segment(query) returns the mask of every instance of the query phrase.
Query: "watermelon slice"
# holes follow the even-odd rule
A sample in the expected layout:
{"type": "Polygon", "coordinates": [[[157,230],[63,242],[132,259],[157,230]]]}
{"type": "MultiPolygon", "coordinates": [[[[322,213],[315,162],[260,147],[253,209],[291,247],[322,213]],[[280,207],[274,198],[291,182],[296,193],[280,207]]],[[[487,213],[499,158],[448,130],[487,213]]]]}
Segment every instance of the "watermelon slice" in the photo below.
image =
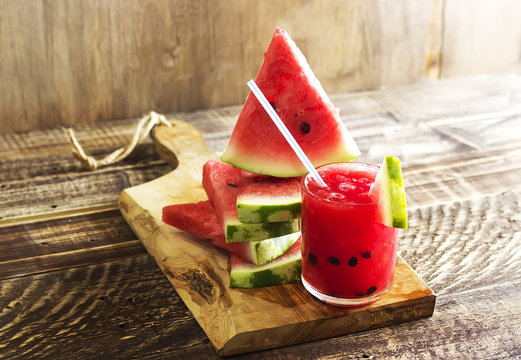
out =
{"type": "MultiPolygon", "coordinates": [[[[334,107],[311,69],[304,56],[290,37],[283,29],[277,27],[255,80],[259,87],[315,167],[327,163],[349,161],[360,155],[359,149],[340,118],[338,110],[334,107]]],[[[239,116],[221,160],[250,172],[281,177],[292,177],[304,175],[307,171],[254,95],[250,92],[239,116]]]]}
{"type": "Polygon", "coordinates": [[[238,191],[238,186],[242,171],[241,170],[221,161],[209,160],[203,167],[202,183],[210,201],[216,211],[217,216],[225,234],[226,242],[233,242],[256,241],[279,237],[285,235],[291,234],[299,231],[299,220],[297,219],[282,222],[264,223],[243,223],[239,221],[236,204],[238,191]]]}
{"type": "Polygon", "coordinates": [[[239,182],[237,200],[236,204],[239,221],[246,223],[277,222],[285,221],[300,218],[301,212],[301,200],[300,177],[288,178],[280,178],[269,176],[254,174],[244,171],[239,182]]]}
{"type": "Polygon", "coordinates": [[[376,176],[375,181],[371,186],[369,193],[379,204],[379,216],[378,221],[383,224],[391,227],[407,229],[407,214],[406,201],[402,173],[399,158],[394,156],[386,156],[376,176]]]}
{"type": "Polygon", "coordinates": [[[262,266],[256,266],[245,261],[241,258],[232,254],[231,257],[230,288],[250,288],[286,284],[300,280],[301,270],[301,240],[299,239],[286,253],[274,260],[262,266]]]}
{"type": "Polygon", "coordinates": [[[208,200],[195,203],[176,204],[163,207],[162,212],[162,221],[167,224],[177,228],[199,238],[206,239],[213,239],[220,236],[223,236],[223,231],[218,221],[213,208],[210,202],[208,200]]]}
{"type": "Polygon", "coordinates": [[[300,235],[299,232],[276,238],[253,242],[231,243],[226,243],[223,231],[212,206],[209,201],[203,201],[196,203],[191,203],[170,205],[163,208],[162,218],[163,222],[200,238],[212,240],[212,244],[246,260],[257,265],[262,265],[280,256],[291,246],[297,241],[300,235]]]}
{"type": "Polygon", "coordinates": [[[239,256],[243,259],[252,264],[259,265],[263,265],[277,258],[285,253],[300,237],[300,232],[290,234],[275,238],[268,239],[260,241],[247,242],[227,243],[225,239],[224,234],[219,237],[212,240],[212,244],[229,252],[233,255],[239,256]]]}

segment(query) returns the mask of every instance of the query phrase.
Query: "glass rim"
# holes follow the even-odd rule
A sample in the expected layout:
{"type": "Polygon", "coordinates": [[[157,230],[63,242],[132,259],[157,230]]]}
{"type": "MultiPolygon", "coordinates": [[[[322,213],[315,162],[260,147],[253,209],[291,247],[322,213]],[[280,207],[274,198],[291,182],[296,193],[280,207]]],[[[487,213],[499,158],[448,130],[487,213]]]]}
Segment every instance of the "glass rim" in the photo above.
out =
{"type": "MultiPolygon", "coordinates": [[[[367,202],[344,201],[340,201],[328,199],[321,197],[314,193],[309,190],[306,182],[308,178],[312,178],[312,174],[308,173],[302,177],[301,184],[301,189],[307,194],[320,201],[333,204],[340,206],[367,206],[375,203],[371,200],[367,202]]],[[[332,167],[336,165],[346,165],[350,167],[364,167],[373,169],[377,171],[381,168],[377,165],[368,163],[360,162],[353,162],[337,162],[324,164],[317,167],[317,171],[322,168],[328,167],[332,167]]]]}

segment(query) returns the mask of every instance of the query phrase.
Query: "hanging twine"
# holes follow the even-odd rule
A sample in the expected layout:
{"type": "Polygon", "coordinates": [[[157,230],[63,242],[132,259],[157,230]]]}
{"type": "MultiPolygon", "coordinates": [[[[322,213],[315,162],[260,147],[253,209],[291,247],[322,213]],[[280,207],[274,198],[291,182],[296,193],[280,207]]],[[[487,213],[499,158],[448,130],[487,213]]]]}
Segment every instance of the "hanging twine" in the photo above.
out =
{"type": "Polygon", "coordinates": [[[139,121],[133,137],[130,143],[126,146],[118,149],[100,159],[97,159],[92,156],[86,154],[76,137],[74,131],[70,128],[67,129],[67,133],[72,146],[72,152],[74,156],[82,162],[82,165],[90,170],[95,170],[101,167],[115,163],[125,158],[133,151],[137,144],[141,142],[150,132],[155,125],[162,125],[171,126],[170,122],[167,121],[165,116],[152,111],[146,115],[139,121]]]}

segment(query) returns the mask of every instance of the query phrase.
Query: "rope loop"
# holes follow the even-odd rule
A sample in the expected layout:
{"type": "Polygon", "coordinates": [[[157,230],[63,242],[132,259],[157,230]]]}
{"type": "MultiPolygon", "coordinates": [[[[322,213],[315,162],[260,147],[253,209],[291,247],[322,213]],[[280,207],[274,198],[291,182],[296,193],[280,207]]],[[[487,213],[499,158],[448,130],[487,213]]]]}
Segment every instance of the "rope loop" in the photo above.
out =
{"type": "Polygon", "coordinates": [[[151,131],[156,125],[165,125],[170,127],[171,124],[164,115],[151,111],[150,113],[142,117],[139,121],[135,132],[130,143],[126,146],[118,149],[100,159],[97,159],[92,156],[86,154],[82,147],[79,143],[72,128],[68,128],[67,132],[72,148],[71,150],[73,155],[81,162],[84,167],[90,170],[95,170],[103,166],[113,164],[127,157],[135,148],[151,131]]]}

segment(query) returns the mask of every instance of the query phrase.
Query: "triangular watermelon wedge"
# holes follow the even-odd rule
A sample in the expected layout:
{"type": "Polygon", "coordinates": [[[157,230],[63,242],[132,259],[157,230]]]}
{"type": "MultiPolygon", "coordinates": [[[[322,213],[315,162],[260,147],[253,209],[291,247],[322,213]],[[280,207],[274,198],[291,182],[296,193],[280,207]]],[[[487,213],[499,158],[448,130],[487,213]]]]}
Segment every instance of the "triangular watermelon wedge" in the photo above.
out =
{"type": "MultiPolygon", "coordinates": [[[[269,46],[255,81],[259,87],[315,167],[327,163],[349,161],[361,155],[357,145],[340,118],[338,110],[333,105],[303,55],[289,35],[282,28],[277,28],[269,46]]],[[[292,177],[304,175],[307,171],[251,91],[239,116],[221,160],[253,173],[282,177],[292,177]]]]}

